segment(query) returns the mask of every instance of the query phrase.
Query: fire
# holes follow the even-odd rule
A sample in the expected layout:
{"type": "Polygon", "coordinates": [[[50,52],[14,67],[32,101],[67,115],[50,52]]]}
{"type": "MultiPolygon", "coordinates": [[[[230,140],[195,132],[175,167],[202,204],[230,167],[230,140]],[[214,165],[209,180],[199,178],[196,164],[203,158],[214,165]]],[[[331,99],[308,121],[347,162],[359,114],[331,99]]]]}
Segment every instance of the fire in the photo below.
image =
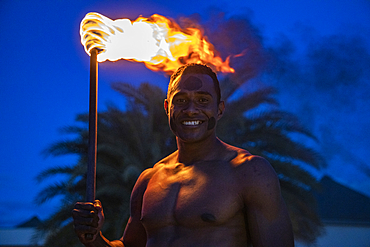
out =
{"type": "Polygon", "coordinates": [[[191,28],[182,29],[177,23],[163,16],[156,14],[152,15],[150,18],[140,17],[134,21],[127,19],[122,19],[112,20],[98,13],[88,13],[82,21],[80,27],[81,42],[84,46],[86,53],[90,55],[90,51],[94,48],[99,48],[99,53],[97,59],[99,63],[107,60],[114,61],[121,59],[143,62],[149,68],[153,70],[161,70],[170,74],[176,70],[179,66],[189,63],[204,63],[212,66],[218,71],[227,73],[235,71],[229,65],[229,60],[223,61],[221,57],[217,56],[213,45],[207,41],[200,29],[191,27],[191,28]]]}

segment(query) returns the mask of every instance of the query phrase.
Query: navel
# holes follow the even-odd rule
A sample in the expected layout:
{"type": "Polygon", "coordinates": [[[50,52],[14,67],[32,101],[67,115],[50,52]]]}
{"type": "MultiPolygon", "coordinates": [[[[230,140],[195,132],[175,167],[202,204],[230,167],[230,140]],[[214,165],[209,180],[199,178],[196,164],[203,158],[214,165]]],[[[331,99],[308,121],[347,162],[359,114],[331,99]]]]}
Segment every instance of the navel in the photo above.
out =
{"type": "Polygon", "coordinates": [[[204,213],[201,215],[201,219],[205,222],[212,223],[216,221],[216,219],[214,215],[209,213],[204,213]]]}

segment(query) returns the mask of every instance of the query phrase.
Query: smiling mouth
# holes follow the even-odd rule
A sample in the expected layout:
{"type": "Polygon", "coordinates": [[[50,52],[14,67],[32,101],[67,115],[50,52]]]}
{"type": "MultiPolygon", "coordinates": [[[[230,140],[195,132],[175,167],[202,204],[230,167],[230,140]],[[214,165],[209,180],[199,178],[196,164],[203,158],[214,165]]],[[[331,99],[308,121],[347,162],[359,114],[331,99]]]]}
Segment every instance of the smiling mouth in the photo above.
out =
{"type": "Polygon", "coordinates": [[[201,124],[203,122],[199,120],[194,120],[192,121],[182,121],[182,124],[188,126],[196,126],[201,124]]]}

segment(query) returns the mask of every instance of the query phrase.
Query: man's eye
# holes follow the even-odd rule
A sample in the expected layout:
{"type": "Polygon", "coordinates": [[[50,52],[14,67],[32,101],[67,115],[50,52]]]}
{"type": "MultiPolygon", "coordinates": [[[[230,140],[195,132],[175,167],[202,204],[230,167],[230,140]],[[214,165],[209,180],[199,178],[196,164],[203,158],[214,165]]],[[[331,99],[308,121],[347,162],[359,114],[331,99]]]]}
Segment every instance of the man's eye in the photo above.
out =
{"type": "Polygon", "coordinates": [[[185,103],[187,101],[184,99],[176,99],[176,102],[179,103],[185,103]]]}
{"type": "Polygon", "coordinates": [[[209,100],[206,98],[201,98],[200,97],[199,102],[203,103],[207,103],[209,100]]]}

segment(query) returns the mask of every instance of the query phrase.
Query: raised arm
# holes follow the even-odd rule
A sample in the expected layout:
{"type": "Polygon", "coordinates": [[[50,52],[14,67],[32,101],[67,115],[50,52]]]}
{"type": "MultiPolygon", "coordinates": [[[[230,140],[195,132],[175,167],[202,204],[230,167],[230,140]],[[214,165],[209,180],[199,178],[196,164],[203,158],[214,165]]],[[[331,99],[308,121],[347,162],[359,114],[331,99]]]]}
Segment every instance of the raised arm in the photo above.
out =
{"type": "Polygon", "coordinates": [[[247,165],[243,167],[244,173],[244,184],[245,186],[243,196],[247,211],[247,218],[251,239],[254,247],[287,247],[294,246],[294,241],[292,227],[289,215],[284,201],[281,195],[280,187],[278,178],[275,172],[269,163],[263,158],[256,156],[252,156],[247,165]]]}

